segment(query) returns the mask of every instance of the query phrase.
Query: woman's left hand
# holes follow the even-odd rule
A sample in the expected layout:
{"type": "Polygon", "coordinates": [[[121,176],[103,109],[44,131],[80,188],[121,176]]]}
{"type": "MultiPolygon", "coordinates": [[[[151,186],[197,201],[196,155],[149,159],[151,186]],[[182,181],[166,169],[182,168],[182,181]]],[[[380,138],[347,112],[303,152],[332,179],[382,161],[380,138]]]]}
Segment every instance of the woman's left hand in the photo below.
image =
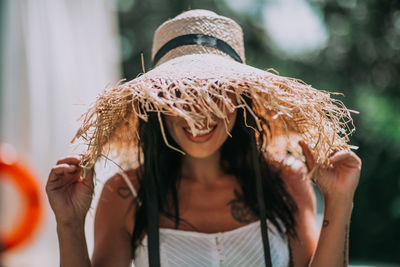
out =
{"type": "Polygon", "coordinates": [[[359,181],[361,168],[361,160],[353,151],[340,151],[332,153],[329,158],[329,164],[316,166],[315,160],[308,145],[304,142],[300,140],[299,144],[301,147],[306,160],[306,164],[309,171],[313,170],[315,166],[318,169],[316,169],[313,176],[314,180],[319,187],[326,200],[335,201],[353,201],[354,194],[359,181]]]}

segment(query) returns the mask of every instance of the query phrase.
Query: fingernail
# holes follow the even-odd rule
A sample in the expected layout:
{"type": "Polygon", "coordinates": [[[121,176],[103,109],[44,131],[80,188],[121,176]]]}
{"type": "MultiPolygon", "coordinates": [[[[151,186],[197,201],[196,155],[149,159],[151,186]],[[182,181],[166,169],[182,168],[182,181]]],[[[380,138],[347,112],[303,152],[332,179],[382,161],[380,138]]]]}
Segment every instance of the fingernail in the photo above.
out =
{"type": "Polygon", "coordinates": [[[291,165],[295,163],[295,158],[290,156],[289,156],[286,161],[287,166],[288,165],[291,165]]]}
{"type": "Polygon", "coordinates": [[[77,166],[76,165],[72,165],[71,167],[70,165],[68,172],[71,173],[76,171],[77,170],[77,166]]]}

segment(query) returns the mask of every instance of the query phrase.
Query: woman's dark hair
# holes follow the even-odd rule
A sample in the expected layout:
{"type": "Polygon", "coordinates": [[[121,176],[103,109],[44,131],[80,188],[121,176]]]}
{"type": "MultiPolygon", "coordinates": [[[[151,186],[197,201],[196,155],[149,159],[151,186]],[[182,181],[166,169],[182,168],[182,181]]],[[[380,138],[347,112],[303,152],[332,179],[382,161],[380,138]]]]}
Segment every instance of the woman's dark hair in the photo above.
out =
{"type": "MultiPolygon", "coordinates": [[[[298,210],[293,199],[287,191],[284,183],[277,170],[271,168],[264,155],[258,148],[257,159],[251,149],[251,141],[255,136],[254,130],[246,126],[243,117],[243,110],[238,108],[236,122],[231,132],[232,138],[228,137],[221,147],[220,167],[228,174],[235,176],[242,189],[242,193],[240,197],[244,202],[259,219],[260,214],[256,195],[256,176],[252,162],[258,159],[263,179],[263,188],[265,203],[266,217],[278,230],[282,234],[286,234],[296,237],[294,213],[298,210]]],[[[154,179],[156,187],[155,191],[158,196],[159,213],[175,220],[175,227],[178,228],[180,222],[177,189],[181,176],[181,170],[182,154],[171,149],[165,145],[156,113],[150,113],[147,122],[139,121],[139,135],[140,139],[139,150],[139,161],[143,163],[139,166],[138,177],[140,186],[136,203],[142,203],[136,206],[135,225],[131,242],[133,256],[139,241],[143,236],[147,229],[146,204],[144,185],[145,179],[154,179]]],[[[179,148],[179,146],[166,130],[167,141],[172,145],[179,148]]],[[[247,124],[257,128],[253,116],[247,116],[247,124]]],[[[258,134],[258,144],[263,144],[264,134],[258,134]]],[[[247,104],[251,106],[251,99],[246,99],[247,104]]]]}

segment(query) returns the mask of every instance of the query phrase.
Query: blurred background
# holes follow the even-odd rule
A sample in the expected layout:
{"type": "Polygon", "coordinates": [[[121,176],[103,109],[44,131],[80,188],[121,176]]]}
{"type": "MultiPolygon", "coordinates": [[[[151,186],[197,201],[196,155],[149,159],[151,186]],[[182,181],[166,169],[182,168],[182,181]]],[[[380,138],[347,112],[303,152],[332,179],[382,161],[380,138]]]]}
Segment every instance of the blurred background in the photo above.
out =
{"type": "MultiPolygon", "coordinates": [[[[98,92],[109,84],[113,85],[123,78],[132,79],[142,72],[140,54],[143,53],[146,70],[150,69],[152,33],[161,23],[183,11],[198,8],[208,9],[236,20],[244,29],[247,64],[263,69],[274,68],[282,75],[299,78],[319,89],[343,93],[339,98],[348,107],[361,113],[353,115],[356,131],[350,144],[359,146],[357,153],[363,161],[362,175],[355,199],[350,232],[350,264],[357,266],[400,266],[400,0],[205,0],[199,1],[181,0],[2,0],[0,6],[0,142],[9,144],[2,146],[0,159],[12,159],[29,168],[36,180],[42,212],[41,220],[29,239],[13,249],[0,253],[0,266],[55,266],[59,265],[56,226],[45,195],[44,187],[49,170],[59,157],[80,151],[81,147],[69,143],[79,125],[77,118],[94,100],[98,92]]],[[[0,171],[0,249],[3,236],[18,224],[25,203],[12,179],[0,171]]],[[[105,180],[115,172],[114,166],[99,164],[97,192],[86,226],[89,251],[93,249],[93,217],[98,195],[105,180]]],[[[319,215],[323,208],[319,203],[319,215]]]]}

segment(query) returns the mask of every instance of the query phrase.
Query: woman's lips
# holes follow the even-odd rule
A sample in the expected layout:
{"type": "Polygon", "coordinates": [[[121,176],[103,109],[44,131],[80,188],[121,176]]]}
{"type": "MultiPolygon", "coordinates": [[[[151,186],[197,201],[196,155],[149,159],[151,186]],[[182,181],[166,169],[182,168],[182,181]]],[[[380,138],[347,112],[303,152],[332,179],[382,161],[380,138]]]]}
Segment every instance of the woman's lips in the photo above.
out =
{"type": "Polygon", "coordinates": [[[189,139],[194,142],[198,143],[202,143],[207,141],[212,137],[216,130],[217,126],[218,125],[215,125],[210,132],[202,135],[199,135],[195,136],[188,132],[189,128],[183,128],[183,130],[185,134],[188,138],[189,139]]]}

